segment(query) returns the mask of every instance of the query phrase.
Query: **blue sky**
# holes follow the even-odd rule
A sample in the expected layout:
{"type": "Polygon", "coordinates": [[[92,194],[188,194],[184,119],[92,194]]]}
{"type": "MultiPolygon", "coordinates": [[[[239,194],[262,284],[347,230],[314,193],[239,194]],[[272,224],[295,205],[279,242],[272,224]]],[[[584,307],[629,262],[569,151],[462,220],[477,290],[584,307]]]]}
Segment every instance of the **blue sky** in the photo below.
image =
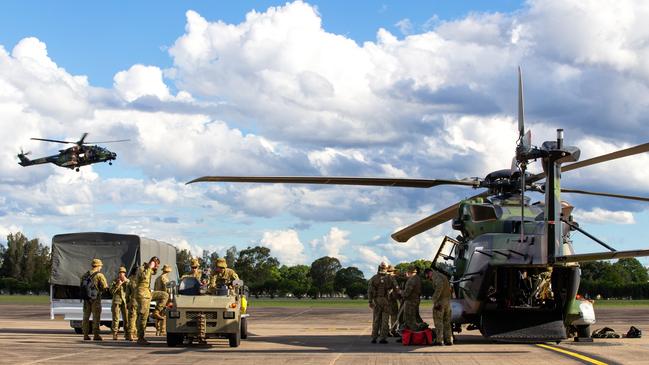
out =
{"type": "MultiPolygon", "coordinates": [[[[461,188],[413,189],[235,185],[183,185],[187,181],[201,175],[345,175],[444,178],[483,176],[491,171],[509,167],[516,136],[516,67],[522,64],[525,76],[527,123],[537,144],[553,138],[556,127],[565,128],[567,143],[579,145],[585,158],[648,141],[649,85],[648,27],[637,21],[649,10],[632,2],[598,6],[577,1],[537,0],[525,3],[513,1],[313,2],[186,2],[118,1],[105,3],[12,1],[0,3],[0,123],[7,136],[0,152],[0,234],[20,230],[48,241],[56,233],[97,230],[134,233],[165,240],[199,254],[202,249],[223,251],[230,246],[267,245],[286,263],[307,263],[324,254],[342,256],[344,265],[356,265],[369,273],[380,259],[395,262],[431,256],[443,234],[455,235],[447,224],[399,246],[388,237],[394,231],[475,192],[461,188]],[[30,141],[30,137],[77,139],[86,130],[94,140],[130,138],[130,143],[109,145],[119,156],[115,164],[86,167],[79,173],[51,166],[24,168],[16,165],[15,153],[23,147],[38,156],[54,152],[60,146],[30,141]]],[[[575,215],[581,225],[620,249],[643,248],[642,227],[649,223],[646,206],[598,198],[566,196],[577,208],[575,215]]],[[[648,196],[649,156],[639,156],[565,175],[566,187],[648,196]]],[[[575,235],[578,251],[591,252],[600,248],[575,235]]]]}

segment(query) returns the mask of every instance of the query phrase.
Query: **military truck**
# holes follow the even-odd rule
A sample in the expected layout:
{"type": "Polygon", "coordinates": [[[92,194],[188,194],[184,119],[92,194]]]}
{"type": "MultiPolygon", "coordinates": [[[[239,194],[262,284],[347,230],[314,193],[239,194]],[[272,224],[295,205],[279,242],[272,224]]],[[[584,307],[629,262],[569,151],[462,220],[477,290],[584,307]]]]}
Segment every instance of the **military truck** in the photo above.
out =
{"type": "MultiPolygon", "coordinates": [[[[83,304],[80,298],[79,289],[81,276],[90,269],[90,263],[93,258],[100,258],[103,262],[102,272],[106,277],[109,284],[116,278],[120,266],[125,266],[129,275],[134,272],[143,262],[153,256],[157,256],[161,261],[161,265],[168,264],[174,269],[169,278],[173,280],[177,278],[176,262],[176,250],[174,246],[168,243],[133,235],[98,232],[85,232],[54,235],[52,239],[52,261],[50,295],[51,304],[50,317],[63,316],[64,320],[70,321],[70,326],[78,333],[82,333],[81,325],[83,313],[83,304]]],[[[110,327],[112,319],[111,310],[111,296],[107,290],[102,297],[101,325],[110,327]]],[[[162,273],[160,269],[151,281],[152,287],[156,278],[162,273]]],[[[154,322],[150,317],[149,324],[153,326],[154,322]]],[[[156,305],[152,302],[152,308],[156,305]]]]}
{"type": "Polygon", "coordinates": [[[172,290],[172,305],[167,311],[167,345],[173,347],[187,342],[189,344],[195,340],[204,344],[208,338],[224,338],[228,339],[230,347],[239,347],[241,339],[247,339],[247,325],[246,300],[243,282],[235,279],[231,287],[223,286],[209,290],[194,277],[185,277],[178,285],[170,283],[172,290]]]}

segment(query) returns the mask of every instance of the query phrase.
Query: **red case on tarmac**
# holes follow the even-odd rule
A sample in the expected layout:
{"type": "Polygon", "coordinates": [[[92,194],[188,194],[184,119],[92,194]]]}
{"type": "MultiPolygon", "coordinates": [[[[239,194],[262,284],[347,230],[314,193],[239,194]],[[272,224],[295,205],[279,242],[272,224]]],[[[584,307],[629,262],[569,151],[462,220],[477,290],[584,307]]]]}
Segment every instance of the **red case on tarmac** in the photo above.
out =
{"type": "Polygon", "coordinates": [[[402,343],[404,346],[413,345],[432,345],[432,330],[428,328],[422,331],[412,331],[408,329],[403,329],[401,335],[402,333],[402,343]]]}

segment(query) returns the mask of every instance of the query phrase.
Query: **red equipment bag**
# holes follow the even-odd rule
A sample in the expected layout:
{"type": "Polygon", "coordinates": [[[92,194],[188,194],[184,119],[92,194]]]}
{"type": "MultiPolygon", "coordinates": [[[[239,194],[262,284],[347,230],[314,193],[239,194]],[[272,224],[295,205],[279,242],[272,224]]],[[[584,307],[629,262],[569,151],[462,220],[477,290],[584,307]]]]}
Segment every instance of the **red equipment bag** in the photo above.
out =
{"type": "Polygon", "coordinates": [[[412,331],[408,329],[403,329],[401,334],[402,336],[402,343],[404,346],[413,345],[432,345],[433,340],[431,328],[428,328],[422,331],[412,331]]]}

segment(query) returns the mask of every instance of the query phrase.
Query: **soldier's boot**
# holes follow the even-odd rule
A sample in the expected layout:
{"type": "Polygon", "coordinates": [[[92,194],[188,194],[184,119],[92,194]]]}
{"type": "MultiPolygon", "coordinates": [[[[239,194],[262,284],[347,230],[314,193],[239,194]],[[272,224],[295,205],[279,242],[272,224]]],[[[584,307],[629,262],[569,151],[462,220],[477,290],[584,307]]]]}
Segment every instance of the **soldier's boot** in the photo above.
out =
{"type": "Polygon", "coordinates": [[[163,320],[166,318],[161,315],[159,310],[154,310],[152,313],[151,317],[157,320],[163,320]]]}
{"type": "Polygon", "coordinates": [[[150,345],[150,342],[144,338],[140,338],[137,340],[137,344],[140,345],[150,345]]]}
{"type": "Polygon", "coordinates": [[[98,334],[93,336],[93,341],[101,341],[104,339],[98,334]]]}
{"type": "Polygon", "coordinates": [[[85,341],[89,341],[92,339],[88,336],[90,335],[87,335],[87,334],[83,336],[83,340],[85,341]]]}
{"type": "Polygon", "coordinates": [[[377,338],[372,338],[371,343],[376,344],[377,342],[377,338]]]}
{"type": "Polygon", "coordinates": [[[131,334],[128,332],[126,332],[125,335],[125,340],[130,341],[132,341],[133,340],[131,334]]]}
{"type": "Polygon", "coordinates": [[[381,344],[386,344],[388,343],[387,339],[383,338],[378,342],[381,344]]]}
{"type": "Polygon", "coordinates": [[[112,335],[112,339],[116,341],[117,339],[118,341],[118,336],[117,332],[113,332],[112,335]]]}

